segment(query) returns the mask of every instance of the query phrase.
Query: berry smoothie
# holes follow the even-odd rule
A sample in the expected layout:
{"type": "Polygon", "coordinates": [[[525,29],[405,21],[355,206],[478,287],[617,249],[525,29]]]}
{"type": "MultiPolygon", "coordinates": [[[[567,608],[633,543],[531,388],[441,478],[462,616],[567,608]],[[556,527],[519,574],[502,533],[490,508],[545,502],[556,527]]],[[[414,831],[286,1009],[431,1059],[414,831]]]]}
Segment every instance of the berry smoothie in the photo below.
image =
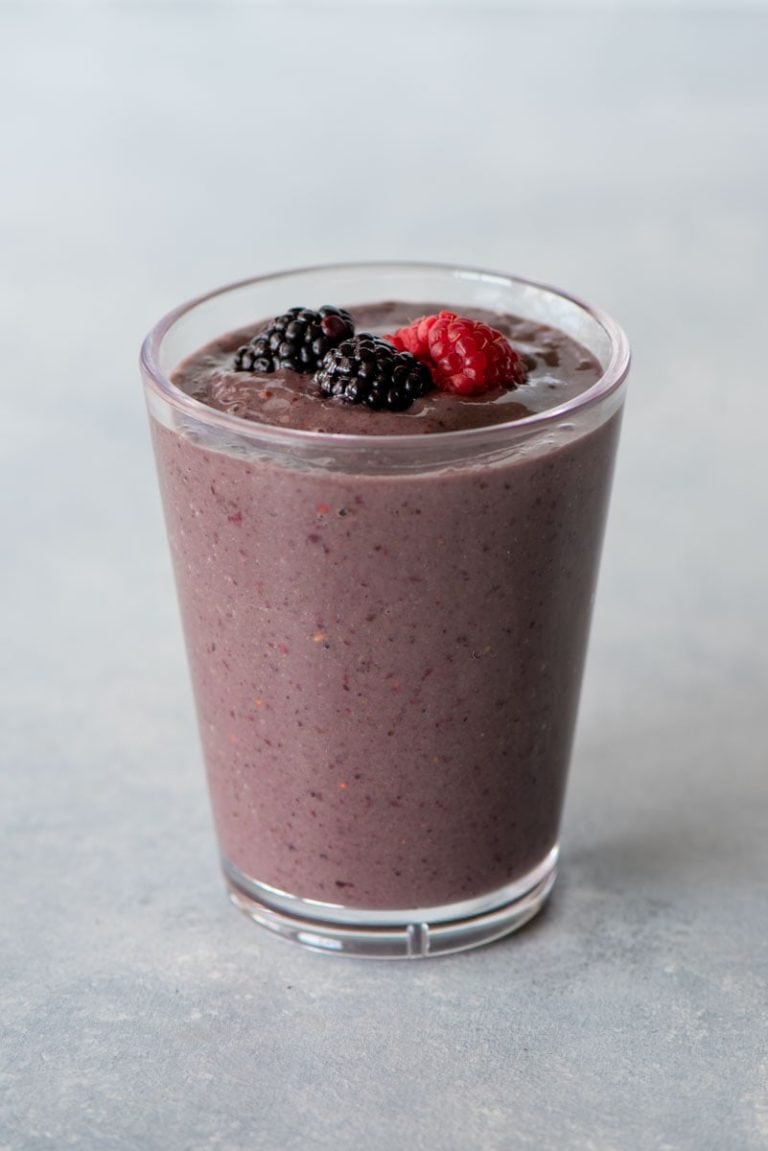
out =
{"type": "MultiPolygon", "coordinates": [[[[171,374],[171,386],[201,412],[229,419],[227,435],[208,435],[203,418],[152,414],[153,436],[219,842],[230,885],[285,915],[298,900],[305,921],[381,913],[381,922],[440,919],[442,909],[498,906],[516,886],[553,869],[620,417],[620,403],[593,407],[588,418],[563,417],[529,435],[532,420],[594,390],[605,370],[592,353],[565,332],[533,320],[466,306],[462,316],[494,325],[522,361],[519,383],[466,394],[432,389],[408,398],[408,410],[377,410],[318,392],[312,377],[280,364],[262,373],[249,353],[264,321],[226,333],[184,357],[171,374]],[[232,416],[245,429],[277,435],[277,447],[256,451],[232,429],[232,416]]],[[[356,329],[382,337],[441,307],[430,300],[347,306],[356,329]]]]}

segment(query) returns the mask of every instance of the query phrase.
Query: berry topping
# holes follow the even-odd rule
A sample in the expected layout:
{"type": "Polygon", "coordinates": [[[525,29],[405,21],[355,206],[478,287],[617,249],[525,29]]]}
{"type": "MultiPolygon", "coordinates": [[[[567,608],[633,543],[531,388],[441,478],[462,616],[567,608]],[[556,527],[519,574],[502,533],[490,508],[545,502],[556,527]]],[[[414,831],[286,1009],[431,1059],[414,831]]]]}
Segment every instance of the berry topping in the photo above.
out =
{"type": "Polygon", "coordinates": [[[526,380],[526,366],[520,354],[513,349],[503,334],[485,323],[459,316],[449,311],[422,317],[387,337],[397,349],[410,353],[427,366],[437,388],[462,395],[477,395],[494,386],[513,388],[526,380]]]}
{"type": "Polygon", "coordinates": [[[366,333],[362,333],[340,343],[326,354],[314,378],[324,396],[338,398],[348,403],[364,403],[373,409],[387,409],[391,411],[403,411],[433,386],[429,370],[407,351],[399,351],[384,339],[366,333]]]}
{"type": "Polygon", "coordinates": [[[270,373],[280,369],[288,369],[302,373],[313,373],[330,349],[354,333],[353,319],[346,311],[332,306],[323,306],[317,311],[296,306],[278,317],[251,339],[250,343],[239,348],[235,354],[234,371],[270,373]]]}

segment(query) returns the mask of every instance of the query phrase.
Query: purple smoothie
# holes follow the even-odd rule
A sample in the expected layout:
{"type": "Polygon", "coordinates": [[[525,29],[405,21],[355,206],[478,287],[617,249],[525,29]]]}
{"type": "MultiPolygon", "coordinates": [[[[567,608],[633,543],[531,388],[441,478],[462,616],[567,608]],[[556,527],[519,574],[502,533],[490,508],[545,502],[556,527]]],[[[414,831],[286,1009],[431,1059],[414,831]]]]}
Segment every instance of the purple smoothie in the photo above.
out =
{"type": "MultiPolygon", "coordinates": [[[[565,422],[534,443],[447,466],[403,471],[331,469],[210,445],[178,421],[172,428],[152,419],[154,440],[220,847],[229,870],[300,898],[370,910],[429,908],[485,896],[533,872],[556,846],[620,414],[576,424],[565,422]]],[[[484,317],[507,334],[530,365],[527,384],[469,400],[431,392],[405,413],[380,413],[316,396],[311,379],[288,372],[246,379],[230,370],[233,349],[252,331],[233,332],[187,358],[173,376],[177,387],[209,406],[262,424],[360,436],[420,435],[448,442],[452,431],[516,421],[562,404],[594,385],[602,370],[586,349],[552,328],[496,314],[484,317]]],[[[388,331],[436,306],[387,304],[356,311],[357,329],[388,331]]]]}

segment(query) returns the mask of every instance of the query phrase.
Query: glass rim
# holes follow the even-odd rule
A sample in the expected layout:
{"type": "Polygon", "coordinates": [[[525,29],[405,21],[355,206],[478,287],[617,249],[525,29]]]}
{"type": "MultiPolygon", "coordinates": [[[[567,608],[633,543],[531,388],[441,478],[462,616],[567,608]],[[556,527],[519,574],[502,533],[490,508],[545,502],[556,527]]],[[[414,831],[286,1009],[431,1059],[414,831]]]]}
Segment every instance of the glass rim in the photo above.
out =
{"type": "Polygon", "coordinates": [[[590,409],[617,392],[627,377],[631,357],[628,339],[620,325],[601,309],[592,306],[577,296],[545,283],[521,276],[462,265],[429,261],[361,260],[303,266],[239,279],[187,300],[162,316],[142,342],[139,361],[143,377],[157,396],[178,410],[202,423],[252,439],[257,438],[286,446],[291,444],[363,447],[399,448],[413,450],[427,442],[439,441],[447,446],[505,437],[517,431],[523,434],[547,427],[572,414],[590,409]],[[447,273],[459,279],[511,284],[534,289],[575,305],[602,327],[609,339],[611,352],[609,361],[598,380],[589,388],[562,404],[515,420],[436,433],[422,432],[394,434],[341,433],[270,425],[212,408],[181,390],[160,366],[159,354],[164,339],[178,321],[209,301],[250,286],[289,279],[298,275],[387,269],[394,272],[399,268],[406,272],[419,270],[447,273]]]}

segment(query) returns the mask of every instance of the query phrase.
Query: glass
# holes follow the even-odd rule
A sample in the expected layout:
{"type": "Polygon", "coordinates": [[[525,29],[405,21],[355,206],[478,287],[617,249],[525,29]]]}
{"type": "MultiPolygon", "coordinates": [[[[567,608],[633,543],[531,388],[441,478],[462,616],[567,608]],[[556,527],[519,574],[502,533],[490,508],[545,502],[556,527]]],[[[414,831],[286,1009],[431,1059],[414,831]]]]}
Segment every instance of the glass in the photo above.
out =
{"type": "Polygon", "coordinates": [[[232,901],[260,924],[311,949],[358,956],[423,957],[474,947],[517,929],[541,908],[555,881],[560,819],[629,360],[626,337],[610,318],[553,289],[504,275],[440,266],[382,263],[304,269],[241,282],[186,304],[162,319],[143,344],[141,363],[222,863],[232,901]],[[458,311],[480,306],[559,327],[596,355],[604,373],[592,388],[557,408],[511,423],[431,435],[369,436],[331,434],[260,425],[207,407],[172,385],[168,376],[179,362],[212,339],[294,306],[353,305],[384,300],[435,302],[458,311]]]}

